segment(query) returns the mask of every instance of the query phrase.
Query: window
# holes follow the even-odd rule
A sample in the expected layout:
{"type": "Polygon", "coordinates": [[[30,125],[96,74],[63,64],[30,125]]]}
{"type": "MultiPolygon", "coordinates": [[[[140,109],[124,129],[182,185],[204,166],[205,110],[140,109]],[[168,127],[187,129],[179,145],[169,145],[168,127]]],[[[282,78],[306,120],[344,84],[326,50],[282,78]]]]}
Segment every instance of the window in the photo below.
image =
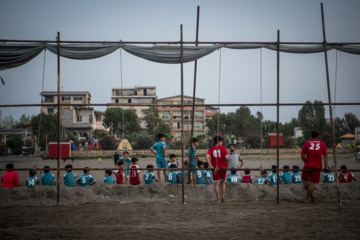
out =
{"type": "Polygon", "coordinates": [[[181,122],[178,122],[177,125],[177,129],[181,129],[181,122]]]}
{"type": "Polygon", "coordinates": [[[89,123],[93,123],[93,116],[91,115],[89,115],[89,123]]]}
{"type": "Polygon", "coordinates": [[[116,90],[116,96],[121,96],[122,95],[122,91],[120,90],[116,90]]]}
{"type": "Polygon", "coordinates": [[[138,103],[151,103],[154,101],[152,99],[146,98],[139,98],[138,101],[138,103]]]}
{"type": "Polygon", "coordinates": [[[196,129],[200,129],[200,123],[199,122],[195,122],[194,125],[195,130],[196,129]]]}
{"type": "Polygon", "coordinates": [[[101,115],[96,115],[96,121],[99,122],[101,121],[101,115]]]}
{"type": "Polygon", "coordinates": [[[131,99],[128,99],[128,103],[131,103],[131,99]]]}
{"type": "Polygon", "coordinates": [[[47,108],[47,110],[48,114],[53,113],[54,113],[54,108],[47,108]]]}
{"type": "Polygon", "coordinates": [[[144,89],[144,96],[147,96],[147,89],[144,89]]]}
{"type": "Polygon", "coordinates": [[[181,133],[177,133],[177,138],[181,138],[181,133]]]}
{"type": "Polygon", "coordinates": [[[53,102],[53,96],[44,96],[44,102],[53,102]]]}
{"type": "Polygon", "coordinates": [[[169,113],[168,112],[164,112],[163,114],[162,112],[162,119],[169,119],[169,113]]]}
{"type": "Polygon", "coordinates": [[[77,116],[77,122],[82,122],[82,116],[77,116]]]}
{"type": "Polygon", "coordinates": [[[82,101],[82,97],[74,97],[74,101],[82,101]]]}
{"type": "Polygon", "coordinates": [[[119,99],[115,99],[115,103],[119,103],[119,99]]]}
{"type": "Polygon", "coordinates": [[[70,101],[70,97],[68,96],[66,97],[62,97],[62,101],[70,101]]]}

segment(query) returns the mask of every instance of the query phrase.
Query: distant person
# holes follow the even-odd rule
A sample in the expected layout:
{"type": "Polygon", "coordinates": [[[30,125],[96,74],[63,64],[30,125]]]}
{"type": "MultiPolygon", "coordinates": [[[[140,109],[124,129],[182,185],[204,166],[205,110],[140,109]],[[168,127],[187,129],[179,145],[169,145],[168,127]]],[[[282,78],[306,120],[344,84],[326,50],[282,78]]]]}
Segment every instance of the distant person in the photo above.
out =
{"type": "Polygon", "coordinates": [[[262,185],[266,185],[268,184],[267,175],[267,170],[266,172],[265,170],[261,172],[261,177],[258,178],[256,182],[257,184],[262,185]]]}
{"type": "Polygon", "coordinates": [[[145,186],[146,185],[154,183],[155,180],[156,182],[155,173],[154,175],[153,170],[154,166],[152,165],[147,165],[147,167],[145,167],[149,170],[145,173],[144,173],[143,177],[144,181],[145,186]]]}
{"type": "Polygon", "coordinates": [[[130,185],[140,185],[140,176],[139,176],[141,172],[140,170],[135,170],[140,167],[136,164],[138,164],[138,159],[134,157],[133,159],[132,157],[132,165],[130,167],[130,185]]]}
{"type": "Polygon", "coordinates": [[[66,175],[65,173],[63,180],[64,182],[64,186],[69,187],[75,187],[76,185],[76,176],[72,171],[73,166],[69,164],[65,166],[66,171],[66,175]]]}
{"type": "Polygon", "coordinates": [[[115,166],[116,167],[120,157],[118,153],[119,152],[115,152],[115,155],[114,153],[113,158],[115,166]]]}
{"type": "Polygon", "coordinates": [[[204,168],[206,169],[206,176],[210,183],[210,185],[213,185],[214,184],[212,171],[210,170],[209,169],[209,165],[206,161],[204,164],[204,168]]]}
{"type": "Polygon", "coordinates": [[[196,186],[196,170],[198,167],[196,155],[196,148],[198,147],[198,143],[199,143],[198,139],[194,137],[192,140],[192,143],[187,152],[187,155],[189,159],[189,168],[193,169],[189,171],[188,170],[185,180],[187,182],[189,178],[191,183],[192,182],[194,185],[195,188],[196,186]]]}
{"type": "Polygon", "coordinates": [[[114,170],[113,173],[115,174],[116,178],[116,183],[117,185],[121,185],[123,184],[124,174],[123,170],[125,165],[124,161],[119,160],[117,164],[118,170],[114,170]]]}
{"type": "Polygon", "coordinates": [[[174,164],[171,164],[170,167],[170,171],[167,175],[167,182],[170,183],[174,184],[178,184],[179,180],[178,178],[178,174],[173,170],[171,170],[178,167],[174,164]]]}
{"type": "Polygon", "coordinates": [[[93,177],[94,176],[90,175],[90,168],[86,167],[85,167],[83,171],[84,171],[84,174],[79,177],[76,181],[76,183],[80,185],[82,187],[93,185],[97,182],[96,181],[93,177]]]}
{"type": "Polygon", "coordinates": [[[129,157],[129,153],[126,151],[123,152],[123,157],[120,158],[119,161],[123,161],[125,165],[125,185],[129,184],[129,176],[130,174],[129,169],[132,163],[132,159],[129,157]]]}
{"type": "MultiPolygon", "coordinates": [[[[235,152],[235,146],[237,145],[231,144],[229,146],[230,153],[229,154],[229,168],[236,168],[234,169],[242,168],[244,164],[244,162],[242,156],[238,153],[235,152]]],[[[240,171],[236,170],[236,175],[241,179],[240,171]]],[[[229,177],[231,173],[230,170],[227,170],[227,174],[229,177]]]]}
{"type": "Polygon", "coordinates": [[[199,185],[210,185],[210,182],[208,178],[207,177],[206,170],[204,168],[204,162],[200,160],[199,162],[198,160],[198,170],[196,170],[196,184],[199,185]]]}
{"type": "Polygon", "coordinates": [[[278,180],[277,175],[277,167],[276,165],[272,165],[272,172],[269,176],[268,179],[269,181],[267,182],[271,185],[277,185],[278,181],[279,182],[280,185],[281,181],[281,175],[279,175],[279,180],[278,180]]]}
{"type": "Polygon", "coordinates": [[[103,179],[103,183],[114,184],[115,184],[115,181],[113,177],[111,177],[112,173],[112,171],[108,169],[109,170],[105,170],[105,178],[103,179]]]}
{"type": "Polygon", "coordinates": [[[300,169],[299,166],[295,165],[293,165],[293,169],[292,180],[294,184],[298,184],[302,182],[301,179],[301,174],[297,171],[300,169]]]}
{"type": "Polygon", "coordinates": [[[234,169],[232,169],[230,170],[231,174],[226,180],[226,182],[236,183],[240,183],[241,181],[237,174],[235,173],[238,172],[234,169]]]}
{"type": "Polygon", "coordinates": [[[254,181],[253,177],[250,175],[250,171],[249,169],[245,169],[244,172],[245,172],[245,176],[243,176],[241,182],[244,183],[253,183],[254,181]]]}
{"type": "Polygon", "coordinates": [[[289,167],[288,165],[284,165],[283,167],[284,171],[283,169],[283,174],[281,174],[281,180],[283,184],[292,184],[293,182],[292,178],[292,174],[291,174],[288,172],[290,168],[289,167]]]}
{"type": "Polygon", "coordinates": [[[333,173],[330,172],[330,170],[324,170],[323,183],[334,183],[334,177],[333,173]]]}
{"type": "Polygon", "coordinates": [[[41,177],[41,181],[43,186],[47,185],[48,186],[52,186],[56,185],[56,181],[54,175],[50,173],[50,167],[48,166],[44,166],[44,172],[45,174],[41,177]]]}
{"type": "Polygon", "coordinates": [[[26,187],[33,187],[40,184],[40,183],[39,179],[35,176],[36,174],[36,170],[32,169],[30,169],[29,172],[29,176],[25,183],[26,183],[26,187]]]}
{"type": "Polygon", "coordinates": [[[20,186],[19,180],[19,176],[17,172],[11,171],[14,169],[14,165],[12,163],[8,163],[6,166],[6,170],[7,172],[2,176],[1,180],[2,184],[2,188],[11,188],[15,187],[20,186]]]}
{"type": "MultiPolygon", "coordinates": [[[[166,150],[165,135],[161,133],[159,133],[158,136],[159,142],[158,142],[151,147],[150,150],[155,156],[156,154],[156,160],[157,168],[166,168],[166,158],[165,160],[166,154],[166,150]]],[[[157,173],[159,183],[161,180],[161,176],[160,178],[161,172],[161,170],[158,170],[157,173]]],[[[166,170],[163,170],[164,178],[165,183],[167,180],[166,170]]]]}
{"type": "Polygon", "coordinates": [[[338,177],[339,179],[340,184],[341,183],[349,183],[353,181],[351,180],[357,181],[357,180],[353,173],[347,172],[347,168],[346,165],[342,165],[340,168],[341,170],[341,174],[340,172],[338,177]]]}
{"type": "Polygon", "coordinates": [[[314,185],[320,181],[320,174],[322,167],[322,159],[325,166],[324,170],[328,170],[328,152],[325,144],[318,140],[319,136],[319,132],[315,130],[311,132],[312,140],[305,142],[302,148],[301,154],[301,158],[304,163],[303,169],[307,169],[311,171],[302,171],[302,179],[304,186],[307,192],[304,203],[314,202],[315,198],[313,194],[314,189],[314,185]]]}

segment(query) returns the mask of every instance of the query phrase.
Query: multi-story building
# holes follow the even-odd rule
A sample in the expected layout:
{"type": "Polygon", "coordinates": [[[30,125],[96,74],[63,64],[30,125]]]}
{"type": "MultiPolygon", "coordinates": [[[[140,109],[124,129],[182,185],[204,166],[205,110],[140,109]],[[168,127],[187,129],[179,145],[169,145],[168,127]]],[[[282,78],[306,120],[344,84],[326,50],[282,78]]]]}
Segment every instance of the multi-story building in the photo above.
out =
{"type": "MultiPolygon", "coordinates": [[[[156,93],[156,87],[152,86],[138,86],[140,87],[128,88],[112,88],[111,103],[126,103],[130,104],[145,103],[156,103],[157,98],[156,93]]],[[[118,106],[124,109],[131,109],[135,111],[140,120],[140,124],[142,128],[146,128],[146,123],[143,119],[146,114],[146,111],[150,108],[146,106],[118,106]]],[[[115,105],[110,107],[116,107],[115,105]]]]}
{"type": "MultiPolygon", "coordinates": [[[[181,107],[167,107],[162,105],[181,105],[181,95],[174,96],[160,99],[157,101],[160,118],[171,126],[172,133],[174,137],[174,140],[181,140],[181,107]]],[[[199,106],[195,107],[194,120],[194,126],[193,130],[194,132],[194,136],[201,134],[205,134],[206,123],[205,116],[205,107],[199,106]]],[[[192,107],[188,106],[184,108],[184,135],[189,136],[191,132],[192,107]]],[[[189,96],[184,96],[184,104],[193,104],[193,98],[189,96]]],[[[205,99],[199,98],[195,98],[195,104],[204,104],[205,99]]]]}

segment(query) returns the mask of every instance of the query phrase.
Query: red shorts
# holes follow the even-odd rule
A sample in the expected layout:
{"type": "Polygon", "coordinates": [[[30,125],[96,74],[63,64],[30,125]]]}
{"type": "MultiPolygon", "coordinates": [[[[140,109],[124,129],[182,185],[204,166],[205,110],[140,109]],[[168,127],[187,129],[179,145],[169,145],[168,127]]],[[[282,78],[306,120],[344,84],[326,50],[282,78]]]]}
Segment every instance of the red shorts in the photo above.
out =
{"type": "Polygon", "coordinates": [[[226,170],[220,170],[216,171],[216,175],[214,170],[213,172],[212,170],[213,176],[213,181],[215,181],[224,180],[225,182],[226,176],[226,170]]]}
{"type": "MultiPolygon", "coordinates": [[[[320,179],[320,175],[321,171],[302,171],[301,178],[303,181],[306,180],[307,180],[313,183],[319,183],[320,179]]],[[[314,169],[312,170],[317,170],[315,169],[314,169]]]]}

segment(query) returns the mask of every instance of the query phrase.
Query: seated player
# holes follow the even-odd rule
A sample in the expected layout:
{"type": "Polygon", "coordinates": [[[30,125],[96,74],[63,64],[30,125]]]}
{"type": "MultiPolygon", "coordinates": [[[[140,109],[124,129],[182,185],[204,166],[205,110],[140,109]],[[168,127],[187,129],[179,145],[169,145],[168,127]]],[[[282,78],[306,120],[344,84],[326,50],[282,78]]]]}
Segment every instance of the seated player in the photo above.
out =
{"type": "Polygon", "coordinates": [[[11,171],[14,169],[14,165],[12,163],[8,163],[6,166],[6,172],[1,179],[2,184],[2,188],[11,188],[15,187],[20,186],[19,180],[19,176],[17,172],[11,171]]]}
{"type": "Polygon", "coordinates": [[[132,157],[132,165],[130,167],[130,185],[140,185],[140,175],[141,171],[135,169],[139,168],[138,163],[138,159],[134,157],[133,159],[132,157]]]}
{"type": "Polygon", "coordinates": [[[353,181],[351,180],[357,181],[357,180],[353,173],[347,172],[347,168],[346,165],[342,165],[340,168],[341,170],[341,174],[340,172],[338,177],[339,179],[340,184],[341,183],[349,183],[353,181]]]}
{"type": "Polygon", "coordinates": [[[245,169],[244,172],[245,172],[245,176],[243,176],[241,182],[244,183],[253,183],[254,181],[253,177],[250,175],[250,171],[249,169],[245,169]]]}
{"type": "Polygon", "coordinates": [[[289,167],[288,165],[284,165],[283,175],[282,173],[281,176],[281,182],[284,184],[291,184],[293,183],[292,179],[292,175],[289,173],[288,172],[289,167]]]}
{"type": "Polygon", "coordinates": [[[35,187],[33,186],[39,185],[40,181],[39,180],[35,175],[36,174],[36,170],[32,169],[29,172],[29,177],[26,181],[26,186],[29,187],[35,187]]]}
{"type": "MultiPolygon", "coordinates": [[[[182,178],[183,180],[182,175],[182,170],[180,170],[178,174],[180,183],[182,183],[182,178]]],[[[188,161],[185,161],[184,164],[184,168],[188,168],[188,161]]],[[[184,178],[186,178],[186,176],[189,170],[184,170],[184,178]]],[[[190,184],[190,179],[187,179],[187,180],[186,184],[190,184]]]]}
{"type": "Polygon", "coordinates": [[[204,162],[200,160],[198,162],[198,170],[196,170],[196,184],[199,185],[210,185],[210,181],[207,178],[206,174],[206,170],[204,168],[204,162]]]}
{"type": "Polygon", "coordinates": [[[174,184],[178,184],[179,180],[178,175],[174,170],[171,170],[172,169],[176,168],[178,167],[174,164],[172,164],[170,165],[170,171],[167,175],[167,182],[170,183],[174,184]]]}
{"type": "Polygon", "coordinates": [[[302,182],[301,179],[301,175],[298,171],[299,168],[300,170],[299,166],[295,165],[293,165],[293,169],[292,180],[294,184],[298,184],[302,182]]]}
{"type": "Polygon", "coordinates": [[[226,182],[236,183],[240,183],[240,179],[239,178],[237,174],[236,176],[236,172],[238,172],[234,169],[229,170],[231,171],[231,175],[226,179],[226,182]]]}
{"type": "Polygon", "coordinates": [[[118,170],[114,170],[113,173],[115,174],[116,178],[116,184],[118,185],[122,185],[123,183],[124,175],[125,175],[123,171],[125,164],[125,162],[119,160],[117,163],[118,170]]]}
{"type": "Polygon", "coordinates": [[[281,178],[281,175],[279,175],[279,179],[277,179],[277,167],[276,165],[272,165],[272,172],[269,176],[268,179],[269,181],[267,182],[271,185],[277,185],[277,183],[278,181],[280,185],[281,180],[280,182],[281,178]]]}
{"type": "Polygon", "coordinates": [[[84,171],[84,174],[79,177],[76,181],[76,183],[82,187],[93,185],[97,182],[96,181],[93,177],[94,176],[90,175],[90,168],[86,167],[85,167],[83,171],[84,171]]]}
{"type": "Polygon", "coordinates": [[[334,183],[334,177],[333,173],[331,173],[329,169],[328,169],[324,170],[323,184],[324,183],[334,183]]]}
{"type": "Polygon", "coordinates": [[[52,186],[56,185],[56,181],[54,175],[50,173],[50,167],[48,166],[44,166],[44,173],[45,173],[41,178],[42,185],[45,185],[52,186]]]}
{"type": "Polygon", "coordinates": [[[265,170],[261,172],[261,177],[258,178],[256,183],[262,185],[266,185],[268,184],[267,175],[267,170],[266,172],[265,170]]]}
{"type": "Polygon", "coordinates": [[[155,179],[155,173],[154,175],[153,170],[154,166],[152,165],[147,165],[147,167],[145,167],[149,170],[143,175],[144,183],[145,185],[154,183],[155,179]]]}
{"type": "Polygon", "coordinates": [[[214,184],[212,171],[207,169],[209,169],[209,165],[206,161],[204,164],[204,168],[207,170],[205,170],[206,172],[206,176],[210,183],[210,185],[213,185],[214,184]]]}
{"type": "Polygon", "coordinates": [[[105,170],[105,178],[103,179],[103,183],[115,184],[115,181],[113,177],[111,177],[112,173],[112,171],[110,170],[105,170]]]}
{"type": "Polygon", "coordinates": [[[69,187],[74,187],[76,186],[75,182],[76,180],[76,176],[73,172],[72,174],[72,166],[73,165],[69,164],[65,166],[66,171],[66,175],[65,173],[63,180],[64,182],[64,186],[69,187]]]}

